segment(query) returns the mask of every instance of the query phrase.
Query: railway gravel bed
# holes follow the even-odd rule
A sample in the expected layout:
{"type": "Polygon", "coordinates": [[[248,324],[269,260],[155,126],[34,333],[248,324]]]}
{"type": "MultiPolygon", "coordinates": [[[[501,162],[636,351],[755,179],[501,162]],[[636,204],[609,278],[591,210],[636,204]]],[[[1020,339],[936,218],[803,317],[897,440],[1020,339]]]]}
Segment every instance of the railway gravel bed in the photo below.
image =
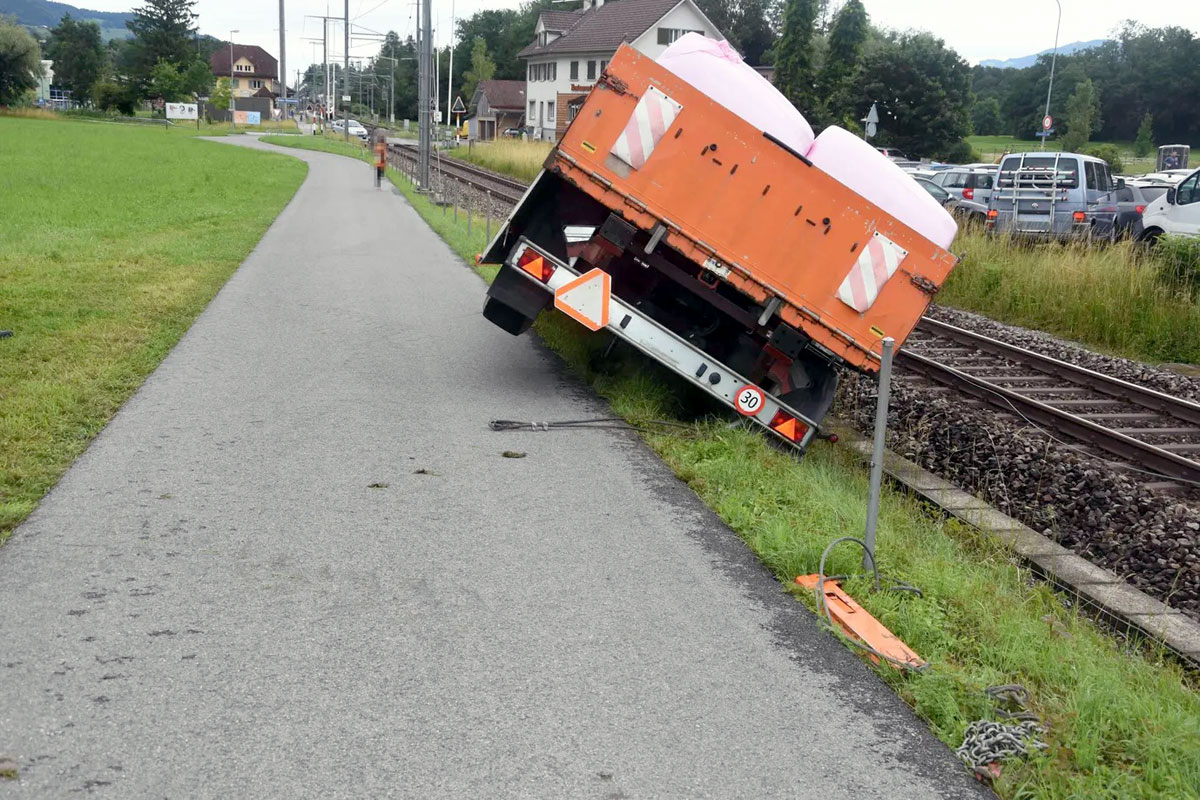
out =
{"type": "Polygon", "coordinates": [[[1073,343],[1042,332],[995,321],[970,312],[938,305],[933,305],[927,315],[937,320],[998,339],[1005,342],[1133,383],[1178,397],[1200,402],[1200,378],[1186,376],[1163,368],[1128,359],[1096,353],[1073,343]]]}
{"type": "MultiPolygon", "coordinates": [[[[431,181],[434,193],[463,209],[468,208],[480,215],[490,215],[494,221],[503,221],[509,214],[522,189],[517,189],[513,179],[449,157],[435,157],[431,164],[431,181]]],[[[415,160],[410,148],[392,146],[391,150],[393,165],[407,174],[415,160]]]]}
{"type": "MultiPolygon", "coordinates": [[[[1117,471],[1104,462],[1078,453],[1022,422],[999,418],[993,411],[967,404],[955,393],[933,390],[914,377],[898,374],[894,382],[890,408],[888,441],[890,449],[970,492],[1078,554],[1125,577],[1132,585],[1200,621],[1200,503],[1146,489],[1133,478],[1117,471]]],[[[875,381],[847,372],[839,389],[836,412],[865,434],[872,430],[876,393],[875,381]]]]}

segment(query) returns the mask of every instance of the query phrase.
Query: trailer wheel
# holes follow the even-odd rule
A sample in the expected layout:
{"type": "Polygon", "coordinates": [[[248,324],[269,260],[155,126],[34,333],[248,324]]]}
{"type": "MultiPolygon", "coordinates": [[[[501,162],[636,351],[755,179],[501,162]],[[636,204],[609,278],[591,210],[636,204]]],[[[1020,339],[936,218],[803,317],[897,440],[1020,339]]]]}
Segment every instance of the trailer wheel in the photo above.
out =
{"type": "Polygon", "coordinates": [[[519,311],[493,298],[487,298],[483,310],[483,316],[497,326],[515,336],[522,334],[530,328],[534,320],[526,316],[519,311]]]}

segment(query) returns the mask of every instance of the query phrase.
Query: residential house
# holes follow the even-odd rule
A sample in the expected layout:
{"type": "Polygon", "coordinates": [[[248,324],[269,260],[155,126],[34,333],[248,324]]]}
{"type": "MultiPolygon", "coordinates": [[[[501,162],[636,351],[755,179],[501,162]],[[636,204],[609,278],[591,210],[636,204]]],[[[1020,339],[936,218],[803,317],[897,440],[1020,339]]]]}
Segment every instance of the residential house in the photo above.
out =
{"type": "Polygon", "coordinates": [[[480,82],[473,95],[469,107],[471,114],[468,120],[468,138],[475,140],[491,140],[502,134],[505,129],[522,127],[525,113],[526,93],[526,82],[518,80],[488,80],[480,82]]]}
{"type": "Polygon", "coordinates": [[[606,3],[602,0],[584,0],[582,7],[574,11],[542,10],[535,27],[535,40],[517,54],[527,63],[526,126],[533,129],[534,137],[554,141],[560,137],[581,106],[584,98],[621,44],[628,43],[641,52],[656,58],[674,41],[688,32],[696,32],[719,40],[723,35],[700,10],[693,0],[623,0],[606,3]]]}
{"type": "Polygon", "coordinates": [[[257,45],[235,45],[218,48],[211,56],[210,67],[215,78],[229,78],[236,105],[242,110],[267,111],[263,118],[268,118],[274,110],[274,99],[279,96],[281,86],[278,73],[278,60],[257,45]]]}

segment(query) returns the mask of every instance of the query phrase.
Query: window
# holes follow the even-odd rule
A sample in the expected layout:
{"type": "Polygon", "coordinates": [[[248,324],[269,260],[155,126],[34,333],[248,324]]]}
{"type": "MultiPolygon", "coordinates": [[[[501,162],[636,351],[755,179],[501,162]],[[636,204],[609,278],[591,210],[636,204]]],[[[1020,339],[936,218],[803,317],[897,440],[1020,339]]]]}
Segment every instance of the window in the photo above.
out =
{"type": "Polygon", "coordinates": [[[546,101],[546,120],[553,122],[556,114],[555,101],[546,101]]]}
{"type": "Polygon", "coordinates": [[[990,173],[975,173],[975,187],[981,189],[989,190],[993,188],[994,180],[994,175],[990,173]]]}
{"type": "Polygon", "coordinates": [[[536,115],[536,101],[529,101],[528,122],[531,126],[536,115]]]}
{"type": "Polygon", "coordinates": [[[579,76],[579,61],[571,61],[570,64],[569,74],[571,80],[578,80],[579,76]]]}
{"type": "Polygon", "coordinates": [[[596,76],[596,61],[592,60],[587,61],[587,80],[595,80],[596,76]]]}
{"type": "Polygon", "coordinates": [[[1176,204],[1183,205],[1200,202],[1200,173],[1195,173],[1179,184],[1176,193],[1176,204]]]}
{"type": "Polygon", "coordinates": [[[531,83],[534,79],[533,74],[533,64],[529,64],[527,67],[527,81],[531,83]]]}
{"type": "Polygon", "coordinates": [[[602,74],[605,70],[607,66],[608,62],[607,60],[602,60],[600,63],[600,71],[602,74]]]}
{"type": "Polygon", "coordinates": [[[1101,188],[1098,182],[1096,163],[1090,161],[1085,163],[1085,167],[1086,187],[1090,190],[1096,190],[1101,188]]]}
{"type": "Polygon", "coordinates": [[[557,80],[557,62],[555,62],[550,65],[550,80],[554,81],[557,80]]]}
{"type": "Polygon", "coordinates": [[[584,102],[584,98],[576,98],[576,99],[569,101],[567,105],[568,117],[568,122],[573,121],[576,117],[581,109],[584,102]]]}
{"type": "Polygon", "coordinates": [[[263,81],[259,80],[250,80],[250,88],[255,89],[263,88],[263,81]]]}
{"type": "Polygon", "coordinates": [[[703,34],[703,31],[684,29],[658,28],[657,33],[657,42],[661,45],[669,45],[688,33],[696,33],[703,34]]]}
{"type": "Polygon", "coordinates": [[[1077,159],[1052,156],[1028,156],[1024,158],[1023,166],[1021,156],[1010,156],[1003,161],[997,177],[998,186],[1002,188],[1011,188],[1016,180],[1022,188],[1077,188],[1079,184],[1079,163],[1077,159]]]}
{"type": "Polygon", "coordinates": [[[231,80],[231,84],[233,89],[239,88],[240,81],[236,78],[232,78],[231,80]]]}
{"type": "Polygon", "coordinates": [[[945,188],[967,188],[969,177],[968,173],[962,172],[952,172],[947,174],[946,178],[939,184],[945,188]]]}
{"type": "Polygon", "coordinates": [[[1118,189],[1115,195],[1115,199],[1119,202],[1134,202],[1135,200],[1134,194],[1132,189],[1127,187],[1127,188],[1118,189]]]}

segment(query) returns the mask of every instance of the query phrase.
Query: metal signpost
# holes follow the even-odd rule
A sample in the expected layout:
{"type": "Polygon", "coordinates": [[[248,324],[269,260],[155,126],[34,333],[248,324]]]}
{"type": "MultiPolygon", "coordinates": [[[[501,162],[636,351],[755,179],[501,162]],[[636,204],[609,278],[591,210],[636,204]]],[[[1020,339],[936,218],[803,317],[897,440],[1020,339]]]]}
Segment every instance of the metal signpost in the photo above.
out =
{"type": "Polygon", "coordinates": [[[894,337],[885,337],[882,341],[882,358],[878,381],[878,392],[871,466],[868,508],[864,540],[865,544],[863,568],[875,571],[875,546],[877,523],[880,503],[881,485],[885,446],[890,388],[891,373],[895,344],[894,337]]]}

